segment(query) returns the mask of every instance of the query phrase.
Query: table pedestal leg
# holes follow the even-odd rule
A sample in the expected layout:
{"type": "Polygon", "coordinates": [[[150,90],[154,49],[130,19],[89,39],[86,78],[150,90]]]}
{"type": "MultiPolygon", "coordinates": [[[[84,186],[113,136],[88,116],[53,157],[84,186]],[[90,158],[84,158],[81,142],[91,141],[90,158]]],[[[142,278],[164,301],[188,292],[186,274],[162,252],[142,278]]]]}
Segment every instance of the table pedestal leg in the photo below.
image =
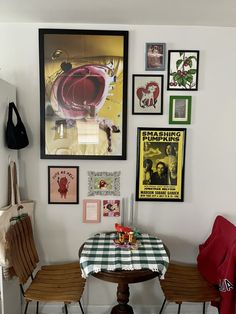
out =
{"type": "Polygon", "coordinates": [[[131,306],[127,304],[129,301],[129,288],[128,284],[120,283],[119,282],[117,289],[117,302],[120,303],[112,308],[111,314],[134,314],[133,310],[131,306]]]}

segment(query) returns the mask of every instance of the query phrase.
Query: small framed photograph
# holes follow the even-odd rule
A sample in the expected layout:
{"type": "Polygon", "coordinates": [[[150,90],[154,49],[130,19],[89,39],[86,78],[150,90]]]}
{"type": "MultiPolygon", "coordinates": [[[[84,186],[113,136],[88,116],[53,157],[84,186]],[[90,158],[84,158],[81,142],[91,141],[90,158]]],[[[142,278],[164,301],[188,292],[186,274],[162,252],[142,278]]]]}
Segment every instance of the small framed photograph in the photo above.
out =
{"type": "Polygon", "coordinates": [[[60,167],[56,166],[48,166],[48,204],[79,204],[79,189],[78,185],[79,167],[75,166],[60,167]]]}
{"type": "Polygon", "coordinates": [[[191,122],[191,112],[192,100],[192,96],[170,96],[169,115],[169,124],[190,124],[191,122]]]}
{"type": "Polygon", "coordinates": [[[151,75],[133,74],[132,79],[133,84],[132,97],[132,114],[154,114],[163,115],[163,75],[151,75]]]}
{"type": "Polygon", "coordinates": [[[103,200],[103,216],[108,217],[119,217],[120,215],[120,200],[103,200]]]}
{"type": "Polygon", "coordinates": [[[199,61],[199,51],[195,50],[169,50],[168,55],[168,73],[167,90],[185,90],[198,91],[198,83],[199,61]]]}
{"type": "Polygon", "coordinates": [[[119,196],[120,194],[120,171],[110,172],[99,172],[89,171],[88,174],[88,196],[101,195],[114,195],[119,196]]]}
{"type": "Polygon", "coordinates": [[[166,44],[164,43],[146,43],[146,55],[145,70],[150,71],[164,71],[165,69],[165,58],[166,44]]]}
{"type": "Polygon", "coordinates": [[[100,222],[101,218],[101,200],[91,199],[86,199],[84,200],[83,201],[83,222],[86,223],[96,223],[100,222]]]}

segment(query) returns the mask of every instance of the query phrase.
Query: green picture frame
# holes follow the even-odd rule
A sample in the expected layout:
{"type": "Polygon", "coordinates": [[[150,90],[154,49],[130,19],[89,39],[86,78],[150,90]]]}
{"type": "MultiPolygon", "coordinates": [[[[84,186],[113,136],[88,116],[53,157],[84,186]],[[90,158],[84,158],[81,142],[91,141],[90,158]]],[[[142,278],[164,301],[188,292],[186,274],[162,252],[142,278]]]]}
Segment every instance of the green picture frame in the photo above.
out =
{"type": "Polygon", "coordinates": [[[169,107],[169,124],[191,124],[192,104],[192,96],[170,96],[169,107]]]}

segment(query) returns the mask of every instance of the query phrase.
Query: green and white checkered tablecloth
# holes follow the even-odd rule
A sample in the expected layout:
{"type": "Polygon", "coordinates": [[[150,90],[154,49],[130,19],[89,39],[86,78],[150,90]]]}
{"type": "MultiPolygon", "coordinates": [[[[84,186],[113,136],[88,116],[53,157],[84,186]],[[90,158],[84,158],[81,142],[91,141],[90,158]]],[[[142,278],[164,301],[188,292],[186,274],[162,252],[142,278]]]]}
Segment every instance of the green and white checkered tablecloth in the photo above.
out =
{"type": "Polygon", "coordinates": [[[83,277],[87,278],[90,274],[102,271],[129,270],[134,270],[147,269],[161,273],[159,277],[163,278],[168,266],[169,258],[166,252],[162,241],[156,237],[144,234],[136,239],[141,243],[137,250],[132,250],[116,247],[113,240],[115,239],[116,235],[115,233],[110,234],[100,233],[88,239],[85,243],[80,256],[80,263],[83,277]]]}

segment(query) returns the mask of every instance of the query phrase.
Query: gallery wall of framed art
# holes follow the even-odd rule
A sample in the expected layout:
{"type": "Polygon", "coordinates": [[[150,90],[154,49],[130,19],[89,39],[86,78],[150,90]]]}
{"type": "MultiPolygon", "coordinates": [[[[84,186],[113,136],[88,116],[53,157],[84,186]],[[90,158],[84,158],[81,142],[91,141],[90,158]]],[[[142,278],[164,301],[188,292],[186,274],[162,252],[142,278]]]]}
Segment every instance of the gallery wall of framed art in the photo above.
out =
{"type": "MultiPolygon", "coordinates": [[[[145,44],[143,61],[145,73],[132,74],[132,86],[128,86],[128,31],[51,29],[39,29],[40,84],[41,158],[46,159],[72,159],[123,160],[127,158],[126,152],[127,138],[127,126],[129,122],[127,115],[128,106],[132,106],[132,116],[139,115],[156,115],[165,116],[170,125],[192,124],[192,95],[184,95],[183,92],[198,91],[199,55],[199,50],[167,50],[168,44],[164,42],[152,41],[145,44]],[[181,91],[182,95],[175,94],[167,95],[171,91],[181,91]],[[132,94],[132,104],[128,103],[128,92],[132,94]]],[[[186,129],[176,128],[158,127],[158,116],[155,124],[152,128],[147,122],[147,127],[137,127],[136,185],[136,201],[184,201],[184,176],[186,141],[186,129]],[[161,171],[165,175],[160,179],[161,171]],[[170,149],[171,155],[167,156],[170,149]]],[[[86,223],[87,209],[96,205],[100,217],[102,208],[106,216],[119,216],[121,199],[106,199],[106,195],[120,196],[120,171],[109,172],[105,170],[99,171],[88,171],[88,197],[99,197],[98,201],[90,204],[89,199],[84,204],[84,219],[86,223]],[[108,207],[113,207],[113,201],[117,208],[117,215],[108,214],[108,207]]],[[[65,196],[53,200],[53,192],[56,187],[52,187],[54,166],[49,168],[49,204],[65,202],[65,196]]],[[[79,202],[79,195],[75,195],[70,204],[79,202]]],[[[56,183],[59,188],[60,177],[56,183]]],[[[100,222],[100,218],[93,221],[100,222]]]]}

